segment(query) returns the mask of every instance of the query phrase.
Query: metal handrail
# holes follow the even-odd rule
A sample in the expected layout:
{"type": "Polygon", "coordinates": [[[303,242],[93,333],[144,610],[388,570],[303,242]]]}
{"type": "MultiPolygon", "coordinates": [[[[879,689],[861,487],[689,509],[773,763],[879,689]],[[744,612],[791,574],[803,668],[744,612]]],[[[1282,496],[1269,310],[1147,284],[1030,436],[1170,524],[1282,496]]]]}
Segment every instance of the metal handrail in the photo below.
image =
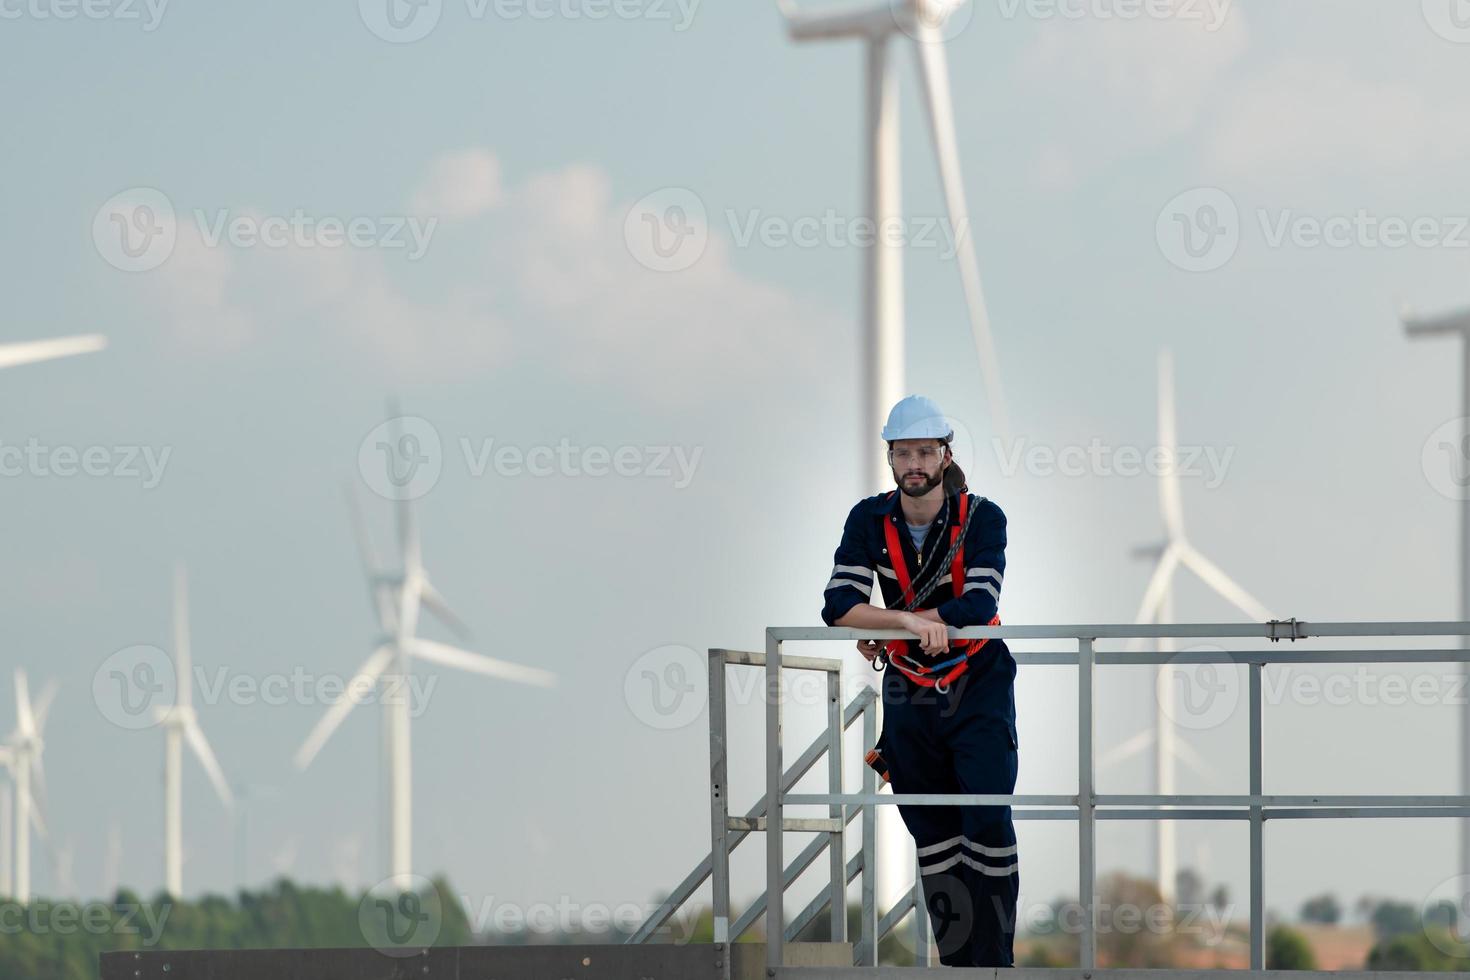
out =
{"type": "MultiPolygon", "coordinates": [[[[1250,822],[1250,943],[1252,971],[1264,970],[1263,826],[1267,818],[1353,818],[1369,816],[1463,817],[1470,812],[1470,796],[1284,796],[1263,794],[1262,671],[1267,663],[1379,663],[1470,662],[1470,650],[1374,650],[1298,652],[1269,649],[1246,651],[1186,651],[1163,658],[1135,653],[1100,653],[1094,648],[1098,639],[1197,639],[1254,638],[1280,642],[1332,637],[1460,637],[1470,642],[1470,622],[1314,623],[1289,620],[1258,624],[1011,626],[975,627],[948,631],[951,639],[1023,639],[1076,641],[1077,652],[1016,654],[1017,663],[1076,665],[1078,672],[1078,790],[1075,796],[968,794],[878,794],[865,785],[863,793],[793,794],[782,784],[782,696],[779,684],[783,642],[914,638],[902,630],[867,630],[839,627],[774,627],[766,629],[766,668],[767,872],[767,967],[770,972],[782,967],[785,937],[783,899],[783,822],[785,806],[816,803],[869,807],[911,802],[926,805],[969,803],[1048,806],[1063,809],[1012,812],[1019,819],[1074,819],[1078,821],[1080,904],[1088,910],[1080,939],[1082,969],[1096,966],[1096,822],[1100,819],[1244,819],[1250,822]],[[1249,794],[1237,795],[1100,795],[1095,793],[1094,688],[1096,667],[1121,664],[1186,665],[1201,663],[1237,664],[1249,668],[1249,794]],[[1171,806],[1196,807],[1193,811],[1165,809],[1171,806]],[[1102,809],[1130,805],[1134,810],[1102,809]]],[[[909,898],[920,908],[917,883],[909,898]]]]}

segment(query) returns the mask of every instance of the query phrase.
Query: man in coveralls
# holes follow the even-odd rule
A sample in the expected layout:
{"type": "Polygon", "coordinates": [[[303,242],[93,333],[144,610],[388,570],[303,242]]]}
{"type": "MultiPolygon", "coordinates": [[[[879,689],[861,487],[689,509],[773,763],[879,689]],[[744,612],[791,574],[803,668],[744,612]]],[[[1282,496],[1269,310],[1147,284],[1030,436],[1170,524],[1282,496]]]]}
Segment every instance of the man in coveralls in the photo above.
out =
{"type": "MultiPolygon", "coordinates": [[[[1003,640],[949,641],[947,630],[998,623],[997,606],[1005,566],[1006,518],[996,503],[970,494],[951,452],[952,427],[931,399],[912,395],[896,404],[882,433],[897,489],[860,501],[848,514],[821,615],[828,625],[865,629],[902,629],[918,640],[859,641],[858,648],[875,667],[883,665],[883,729],[872,765],[887,772],[895,793],[1011,794],[1014,790],[1018,768],[1014,697],[1015,661],[1003,640]],[[887,609],[869,603],[875,571],[887,609]],[[970,524],[957,555],[948,556],[967,518],[970,524]],[[908,612],[912,599],[938,577],[931,592],[908,612]]],[[[898,806],[916,844],[923,890],[942,964],[949,966],[1013,966],[1013,942],[1019,881],[1017,843],[1009,806],[898,806]]]]}

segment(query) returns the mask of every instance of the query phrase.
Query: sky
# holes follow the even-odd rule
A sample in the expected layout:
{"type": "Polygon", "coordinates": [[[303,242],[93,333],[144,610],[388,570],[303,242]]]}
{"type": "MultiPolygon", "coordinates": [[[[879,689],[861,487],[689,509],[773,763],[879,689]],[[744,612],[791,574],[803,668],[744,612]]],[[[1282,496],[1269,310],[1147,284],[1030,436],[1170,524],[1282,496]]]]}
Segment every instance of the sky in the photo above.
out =
{"type": "MultiPolygon", "coordinates": [[[[475,904],[648,905],[708,851],[706,649],[760,649],[768,625],[815,625],[841,526],[880,442],[861,417],[862,52],[853,42],[793,45],[774,5],[630,0],[614,4],[447,0],[391,22],[382,3],[0,0],[0,79],[6,83],[2,341],[103,331],[106,353],[6,371],[0,399],[8,561],[0,565],[6,663],[60,687],[46,734],[47,816],[70,873],[37,856],[37,891],[97,895],[118,881],[148,892],[162,885],[162,731],[109,719],[104,667],[139,646],[169,650],[172,570],[187,563],[199,720],[243,804],[233,823],[192,759],[184,767],[185,893],[195,895],[291,877],[364,889],[382,878],[377,708],[358,706],[303,775],[290,760],[327,704],[314,690],[267,697],[283,677],[350,678],[376,642],[343,490],[357,493],[385,563],[397,560],[379,429],[394,398],[428,465],[410,491],[429,575],[473,633],[467,641],[428,621],[423,634],[558,674],[550,690],[417,664],[425,695],[413,724],[416,872],[443,873],[475,904]],[[681,664],[695,689],[686,709],[662,715],[643,684],[681,664]]],[[[1456,617],[1457,425],[1460,357],[1453,341],[1406,342],[1396,316],[1405,302],[1432,312],[1470,301],[1470,205],[1461,180],[1470,150],[1456,95],[1470,82],[1469,36],[1448,0],[1406,4],[984,0],[951,21],[948,43],[965,188],[1016,443],[996,447],[907,41],[900,51],[908,390],[931,395],[956,419],[970,488],[1002,505],[1011,531],[1002,615],[1007,623],[1132,622],[1151,569],[1131,552],[1162,537],[1157,478],[1136,460],[1155,445],[1159,352],[1175,362],[1180,443],[1201,462],[1181,483],[1189,539],[1278,615],[1321,621],[1441,620],[1456,617]],[[1080,472],[1047,463],[1088,451],[1080,472]]],[[[1455,793],[1456,685],[1446,670],[1313,671],[1370,692],[1362,705],[1283,690],[1266,712],[1268,793],[1455,793]],[[1396,700],[1381,681],[1391,673],[1429,693],[1396,700]]],[[[1268,825],[1266,904],[1287,914],[1320,891],[1422,900],[1452,876],[1454,826],[1443,820],[1268,825]]],[[[1022,792],[1063,793],[1075,775],[1075,680],[1061,668],[1032,667],[1018,678],[1022,792]]],[[[1182,792],[1246,792],[1244,705],[1188,732],[1204,766],[1180,771],[1182,792]]],[[[1022,824],[1023,900],[1043,902],[1076,889],[1072,824],[1022,824]]],[[[1181,861],[1246,899],[1244,825],[1188,823],[1180,831],[1181,861]]],[[[1099,682],[1099,739],[1108,747],[1135,735],[1155,708],[1147,671],[1117,669],[1099,682]]],[[[732,710],[732,801],[748,807],[762,787],[760,705],[748,694],[732,710]]],[[[1144,825],[1100,829],[1100,868],[1148,873],[1144,825]]],[[[1174,611],[1180,622],[1238,622],[1237,611],[1182,574],[1174,611]]],[[[1103,792],[1148,792],[1151,774],[1140,755],[1102,773],[1103,792]]],[[[758,847],[737,861],[737,902],[759,888],[758,847]]],[[[812,712],[790,723],[792,746],[815,731],[812,712]]]]}

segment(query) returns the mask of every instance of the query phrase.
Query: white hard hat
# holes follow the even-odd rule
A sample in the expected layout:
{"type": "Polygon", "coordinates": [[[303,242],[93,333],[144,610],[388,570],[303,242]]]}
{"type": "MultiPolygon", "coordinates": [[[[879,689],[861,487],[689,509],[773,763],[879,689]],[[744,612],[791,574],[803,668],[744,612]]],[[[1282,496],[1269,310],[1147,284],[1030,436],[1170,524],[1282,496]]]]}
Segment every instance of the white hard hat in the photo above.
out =
{"type": "Polygon", "coordinates": [[[908,439],[937,439],[947,441],[953,437],[953,427],[938,406],[929,398],[919,395],[911,395],[894,404],[880,437],[886,442],[908,439]]]}

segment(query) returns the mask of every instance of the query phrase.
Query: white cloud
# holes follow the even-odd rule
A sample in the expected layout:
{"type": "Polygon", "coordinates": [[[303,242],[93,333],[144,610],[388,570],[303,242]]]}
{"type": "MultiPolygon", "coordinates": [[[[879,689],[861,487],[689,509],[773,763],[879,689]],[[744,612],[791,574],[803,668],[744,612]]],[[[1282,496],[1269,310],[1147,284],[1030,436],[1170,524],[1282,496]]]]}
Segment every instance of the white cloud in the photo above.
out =
{"type": "Polygon", "coordinates": [[[444,155],[434,162],[425,181],[412,196],[412,207],[415,213],[454,219],[468,218],[492,209],[501,203],[503,196],[500,162],[490,150],[474,148],[444,155]]]}
{"type": "MultiPolygon", "coordinates": [[[[726,238],[713,235],[699,261],[679,272],[658,272],[641,265],[630,251],[623,228],[632,203],[615,201],[607,175],[593,166],[574,165],[502,189],[495,211],[466,219],[458,233],[436,239],[416,264],[375,248],[209,246],[182,213],[176,253],[158,269],[141,275],[176,333],[194,347],[233,351],[252,343],[324,344],[334,357],[354,350],[390,376],[422,380],[465,378],[517,365],[550,364],[579,379],[601,379],[635,387],[652,402],[688,401],[704,397],[712,385],[795,384],[805,374],[854,361],[855,328],[786,290],[737,271],[726,238]]],[[[452,154],[452,159],[494,159],[488,150],[452,154]]],[[[461,168],[442,159],[430,168],[437,175],[461,168]]]]}
{"type": "MultiPolygon", "coordinates": [[[[1182,16],[1123,19],[1116,17],[1052,18],[1040,21],[1036,38],[1019,56],[1013,89],[1023,98],[1029,116],[1046,120],[1047,142],[1036,149],[1036,172],[1047,187],[1071,184],[1130,155],[1159,146],[1196,127],[1226,75],[1246,51],[1250,40],[1241,10],[1233,6],[1212,30],[1211,21],[1182,16]]],[[[1200,10],[1198,5],[1179,5],[1179,11],[1200,10]]]]}
{"type": "Polygon", "coordinates": [[[1342,65],[1291,59],[1244,81],[1230,96],[1208,138],[1206,153],[1230,174],[1268,177],[1333,173],[1409,174],[1423,167],[1463,158],[1470,146],[1458,108],[1402,81],[1370,82],[1356,78],[1342,65]]]}

